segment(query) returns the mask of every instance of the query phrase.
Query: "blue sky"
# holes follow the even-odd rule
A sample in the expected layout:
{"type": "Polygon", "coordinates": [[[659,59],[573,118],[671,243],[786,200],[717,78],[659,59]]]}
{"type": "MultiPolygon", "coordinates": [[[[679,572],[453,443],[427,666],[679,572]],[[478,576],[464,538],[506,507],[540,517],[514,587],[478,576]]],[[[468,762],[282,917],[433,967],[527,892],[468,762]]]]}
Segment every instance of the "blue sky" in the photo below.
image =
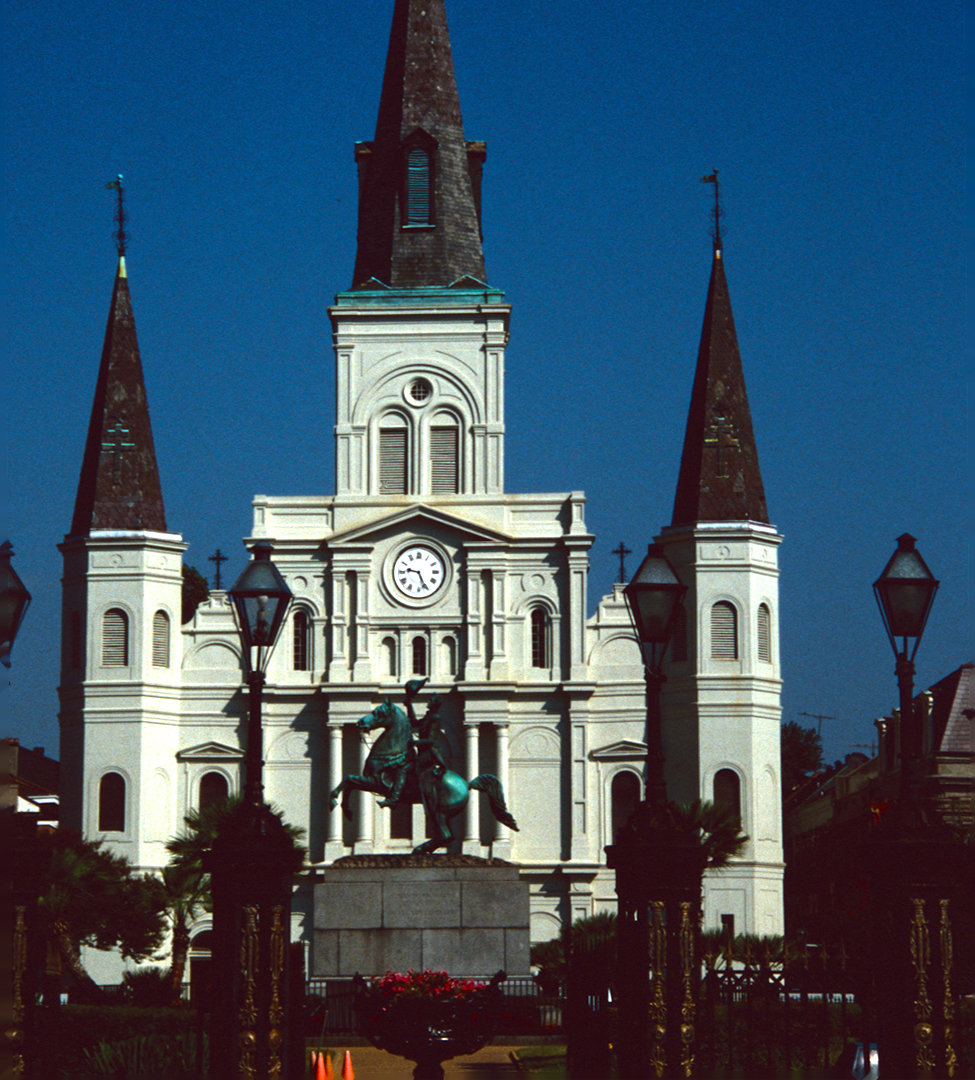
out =
{"type": "MultiPolygon", "coordinates": [[[[447,2],[467,137],[487,140],[483,222],[488,276],[513,305],[507,372],[507,490],[586,491],[592,532],[590,607],[613,585],[619,539],[638,553],[670,516],[710,265],[709,194],[698,178],[718,167],[727,211],[726,264],[771,518],[781,532],[783,719],[819,712],[829,760],[873,740],[872,721],[897,703],[892,657],[869,589],[903,531],[910,531],[942,585],[917,662],[919,689],[971,659],[969,553],[971,491],[966,464],[963,27],[962,3],[849,2],[615,5],[569,0],[447,2]]],[[[215,547],[232,556],[223,573],[232,580],[243,566],[253,494],[330,494],[333,489],[333,362],[326,305],[350,283],[355,243],[356,183],[352,144],[373,134],[393,0],[123,4],[10,0],[5,13],[7,374],[6,451],[0,532],[15,543],[15,565],[35,596],[0,692],[4,731],[56,755],[61,540],[70,523],[114,271],[110,179],[125,175],[131,238],[127,262],[169,525],[191,543],[186,560],[206,572],[215,547]]]]}

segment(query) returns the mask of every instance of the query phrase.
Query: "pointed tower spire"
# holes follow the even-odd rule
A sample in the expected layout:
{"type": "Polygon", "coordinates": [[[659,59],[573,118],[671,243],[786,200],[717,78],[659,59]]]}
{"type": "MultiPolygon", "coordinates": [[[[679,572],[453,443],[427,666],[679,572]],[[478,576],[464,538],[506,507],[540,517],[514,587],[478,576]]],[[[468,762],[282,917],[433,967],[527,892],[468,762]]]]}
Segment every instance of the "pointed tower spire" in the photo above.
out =
{"type": "Polygon", "coordinates": [[[360,168],[358,246],[352,288],[361,287],[372,279],[392,288],[447,286],[466,276],[485,281],[479,214],[480,175],[485,155],[484,143],[468,143],[465,139],[443,0],[396,0],[374,142],[356,144],[356,158],[360,168]]]}
{"type": "Polygon", "coordinates": [[[167,531],[140,355],[126,273],[125,260],[120,254],[117,269],[70,535],[86,535],[94,530],[167,531]]]}
{"type": "Polygon", "coordinates": [[[769,520],[727,282],[717,232],[705,314],[674,505],[672,525],[686,525],[698,522],[748,520],[767,524],[769,520]]]}

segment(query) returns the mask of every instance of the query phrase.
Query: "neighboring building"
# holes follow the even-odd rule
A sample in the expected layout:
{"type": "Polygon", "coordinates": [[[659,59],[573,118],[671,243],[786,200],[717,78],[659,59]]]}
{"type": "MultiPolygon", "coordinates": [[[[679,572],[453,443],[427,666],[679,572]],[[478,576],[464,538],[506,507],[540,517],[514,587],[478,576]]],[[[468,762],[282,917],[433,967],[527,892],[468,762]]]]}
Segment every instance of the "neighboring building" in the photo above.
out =
{"type": "Polygon", "coordinates": [[[38,824],[57,826],[59,815],[59,763],[47,757],[42,746],[28,749],[19,745],[18,739],[8,737],[0,741],[0,753],[2,757],[0,791],[0,808],[14,808],[15,812],[37,814],[38,824]]]}
{"type": "MultiPolygon", "coordinates": [[[[270,666],[265,698],[265,794],[307,832],[312,862],[321,864],[350,853],[408,851],[426,835],[422,811],[380,810],[374,797],[358,798],[352,822],[327,811],[328,793],[346,773],[359,771],[367,752],[353,724],[414,675],[444,697],[444,735],[455,769],[499,775],[521,832],[501,827],[474,798],[456,844],[457,851],[514,860],[531,884],[533,940],[555,937],[564,920],[615,906],[613,876],[605,867],[604,848],[643,792],[644,674],[620,586],[587,615],[588,533],[583,493],[511,494],[504,484],[504,362],[510,306],[487,281],[481,245],[480,190],[485,147],[464,135],[442,0],[396,0],[375,139],[356,146],[360,199],[358,247],[352,284],[330,307],[336,362],[336,492],[333,496],[255,497],[252,540],[267,539],[296,600],[270,666]]],[[[185,626],[180,623],[182,537],[167,529],[124,262],[120,258],[71,533],[65,539],[61,714],[65,820],[123,852],[141,869],[165,863],[165,844],[190,809],[241,787],[244,710],[240,650],[226,593],[214,592],[185,626]]],[[[742,931],[782,930],[777,533],[768,520],[721,252],[716,245],[673,518],[659,538],[689,588],[686,617],[673,644],[665,732],[672,798],[716,797],[739,806],[750,841],[746,855],[706,889],[706,919],[732,913],[742,931]]],[[[310,932],[299,894],[293,932],[310,932]]]]}
{"type": "MultiPolygon", "coordinates": [[[[858,869],[862,845],[900,794],[900,712],[896,710],[877,722],[879,754],[871,758],[855,752],[797,788],[785,801],[784,820],[786,861],[785,892],[786,927],[789,934],[819,940],[848,925],[863,902],[864,874],[858,869]]],[[[922,748],[920,767],[922,798],[961,834],[971,834],[975,826],[973,744],[972,672],[975,664],[962,665],[913,699],[921,718],[922,748]]]]}

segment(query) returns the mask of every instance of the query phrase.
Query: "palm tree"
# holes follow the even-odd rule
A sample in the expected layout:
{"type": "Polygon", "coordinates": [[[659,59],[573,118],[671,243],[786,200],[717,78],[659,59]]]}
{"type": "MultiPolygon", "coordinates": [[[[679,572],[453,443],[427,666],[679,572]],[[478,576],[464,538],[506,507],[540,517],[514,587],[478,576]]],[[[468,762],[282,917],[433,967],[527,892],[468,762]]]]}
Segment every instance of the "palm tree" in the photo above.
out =
{"type": "Polygon", "coordinates": [[[69,829],[61,828],[45,837],[51,848],[51,860],[39,902],[39,908],[64,965],[89,996],[100,997],[101,991],[88,974],[81,959],[80,944],[88,944],[100,949],[119,947],[124,958],[138,961],[147,958],[159,947],[165,930],[162,907],[155,879],[148,875],[134,876],[128,859],[104,849],[101,841],[86,841],[69,829]]]}
{"type": "Polygon", "coordinates": [[[727,803],[698,799],[688,805],[673,805],[675,816],[680,826],[689,832],[697,832],[706,856],[705,868],[718,871],[727,867],[733,858],[741,854],[750,838],[741,832],[741,816],[727,803]]]}
{"type": "Polygon", "coordinates": [[[171,863],[162,870],[162,886],[172,933],[171,962],[166,978],[173,1001],[180,996],[190,944],[190,931],[193,924],[203,911],[208,909],[210,896],[209,876],[180,864],[171,863]]]}

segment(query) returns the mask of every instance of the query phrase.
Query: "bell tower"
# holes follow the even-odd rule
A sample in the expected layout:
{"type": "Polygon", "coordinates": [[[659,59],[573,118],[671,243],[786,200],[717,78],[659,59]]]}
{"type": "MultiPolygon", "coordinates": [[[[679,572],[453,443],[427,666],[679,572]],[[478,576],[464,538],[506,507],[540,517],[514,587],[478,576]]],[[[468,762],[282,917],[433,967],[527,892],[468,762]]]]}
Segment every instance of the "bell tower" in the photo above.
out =
{"type": "Polygon", "coordinates": [[[782,538],[769,520],[721,248],[720,231],[716,229],[707,301],[671,524],[657,538],[687,589],[685,616],[675,633],[664,691],[664,736],[670,797],[681,803],[698,798],[727,803],[739,811],[750,843],[729,868],[705,881],[704,922],[709,929],[722,926],[722,916],[733,916],[735,933],[782,934],[784,926],[780,756],[781,687],[777,551],[782,538]]]}
{"type": "Polygon", "coordinates": [[[63,777],[61,821],[89,837],[102,838],[138,866],[158,866],[167,861],[164,845],[175,819],[181,643],[182,538],[167,528],[120,229],[119,257],[71,529],[59,548],[63,555],[60,705],[61,760],[73,764],[63,777]]]}
{"type": "Polygon", "coordinates": [[[338,295],[330,312],[336,356],[336,494],[372,497],[490,495],[503,493],[504,359],[510,310],[502,292],[486,285],[480,223],[480,194],[485,145],[465,139],[443,0],[396,0],[374,140],[355,145],[359,176],[358,246],[351,289],[338,295]]]}

